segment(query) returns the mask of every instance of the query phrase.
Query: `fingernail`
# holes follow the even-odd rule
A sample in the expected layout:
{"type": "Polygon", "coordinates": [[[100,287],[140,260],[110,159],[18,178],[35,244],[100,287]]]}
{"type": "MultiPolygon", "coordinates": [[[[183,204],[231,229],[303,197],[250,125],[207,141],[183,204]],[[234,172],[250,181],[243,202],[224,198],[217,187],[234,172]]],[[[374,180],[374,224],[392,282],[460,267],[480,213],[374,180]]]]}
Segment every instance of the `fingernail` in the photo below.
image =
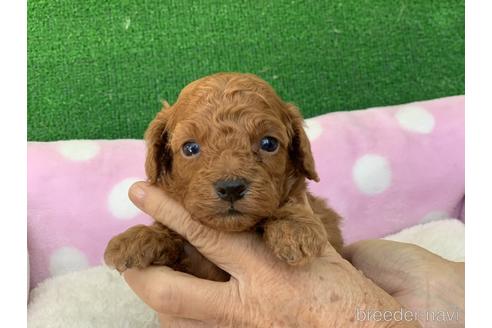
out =
{"type": "Polygon", "coordinates": [[[145,190],[141,186],[145,184],[142,182],[134,184],[131,188],[130,191],[130,192],[135,199],[141,201],[145,196],[145,190]]]}

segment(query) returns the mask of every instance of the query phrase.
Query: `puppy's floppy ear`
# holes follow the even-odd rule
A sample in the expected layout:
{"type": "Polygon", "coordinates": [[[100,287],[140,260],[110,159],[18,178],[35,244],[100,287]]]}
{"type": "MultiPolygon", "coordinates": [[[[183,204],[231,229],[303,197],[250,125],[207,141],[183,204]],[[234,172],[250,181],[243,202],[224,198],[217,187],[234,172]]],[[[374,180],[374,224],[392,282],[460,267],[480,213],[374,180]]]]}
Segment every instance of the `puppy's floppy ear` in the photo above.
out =
{"type": "Polygon", "coordinates": [[[293,163],[296,170],[307,178],[318,182],[319,178],[315,168],[314,160],[312,154],[309,140],[303,128],[303,119],[298,109],[293,104],[286,104],[291,126],[291,133],[289,149],[289,155],[293,163]]]}
{"type": "Polygon", "coordinates": [[[167,172],[170,172],[172,167],[172,154],[169,143],[168,121],[170,108],[166,101],[164,103],[164,107],[150,124],[145,134],[145,139],[147,146],[147,154],[145,166],[145,170],[150,183],[154,184],[161,181],[162,175],[167,172]]]}

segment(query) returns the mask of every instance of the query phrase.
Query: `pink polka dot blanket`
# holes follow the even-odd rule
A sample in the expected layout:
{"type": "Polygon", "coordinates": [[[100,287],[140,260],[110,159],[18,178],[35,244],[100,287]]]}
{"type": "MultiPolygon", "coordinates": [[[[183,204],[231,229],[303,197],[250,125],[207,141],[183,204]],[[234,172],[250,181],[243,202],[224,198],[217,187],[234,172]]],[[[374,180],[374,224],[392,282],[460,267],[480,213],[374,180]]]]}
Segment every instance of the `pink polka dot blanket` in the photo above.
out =
{"type": "MultiPolygon", "coordinates": [[[[451,97],[402,105],[348,112],[331,113],[306,120],[306,130],[311,142],[317,170],[321,179],[320,183],[310,183],[310,189],[314,194],[327,198],[331,206],[343,217],[342,232],[347,243],[369,238],[377,238],[423,222],[447,218],[464,218],[464,96],[451,97]]],[[[31,288],[49,277],[101,264],[105,246],[111,237],[136,224],[151,223],[152,219],[139,211],[127,198],[128,187],[135,181],[145,179],[144,166],[145,146],[142,140],[74,140],[54,142],[29,142],[28,147],[28,242],[31,288]]]]}

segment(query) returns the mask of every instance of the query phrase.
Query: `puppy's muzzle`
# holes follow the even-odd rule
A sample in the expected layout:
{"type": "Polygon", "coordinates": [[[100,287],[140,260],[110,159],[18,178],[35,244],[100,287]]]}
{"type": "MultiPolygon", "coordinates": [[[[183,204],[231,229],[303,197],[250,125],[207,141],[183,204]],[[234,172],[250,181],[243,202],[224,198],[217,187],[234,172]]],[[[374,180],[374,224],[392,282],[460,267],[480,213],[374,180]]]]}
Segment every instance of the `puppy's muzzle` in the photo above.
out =
{"type": "Polygon", "coordinates": [[[244,197],[248,189],[249,185],[244,179],[237,179],[233,180],[220,180],[215,183],[214,186],[216,193],[222,200],[228,201],[232,203],[244,197]]]}

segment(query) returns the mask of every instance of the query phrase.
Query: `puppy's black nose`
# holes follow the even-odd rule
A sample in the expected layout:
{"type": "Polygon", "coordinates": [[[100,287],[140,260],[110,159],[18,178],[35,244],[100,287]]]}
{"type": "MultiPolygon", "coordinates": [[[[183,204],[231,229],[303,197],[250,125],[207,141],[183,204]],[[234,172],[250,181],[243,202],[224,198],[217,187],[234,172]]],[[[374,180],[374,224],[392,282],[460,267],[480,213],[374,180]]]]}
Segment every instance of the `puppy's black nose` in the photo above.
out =
{"type": "Polygon", "coordinates": [[[241,179],[234,180],[220,180],[215,183],[214,187],[217,194],[221,199],[228,201],[233,202],[242,198],[246,193],[248,188],[248,184],[245,180],[241,179]]]}

